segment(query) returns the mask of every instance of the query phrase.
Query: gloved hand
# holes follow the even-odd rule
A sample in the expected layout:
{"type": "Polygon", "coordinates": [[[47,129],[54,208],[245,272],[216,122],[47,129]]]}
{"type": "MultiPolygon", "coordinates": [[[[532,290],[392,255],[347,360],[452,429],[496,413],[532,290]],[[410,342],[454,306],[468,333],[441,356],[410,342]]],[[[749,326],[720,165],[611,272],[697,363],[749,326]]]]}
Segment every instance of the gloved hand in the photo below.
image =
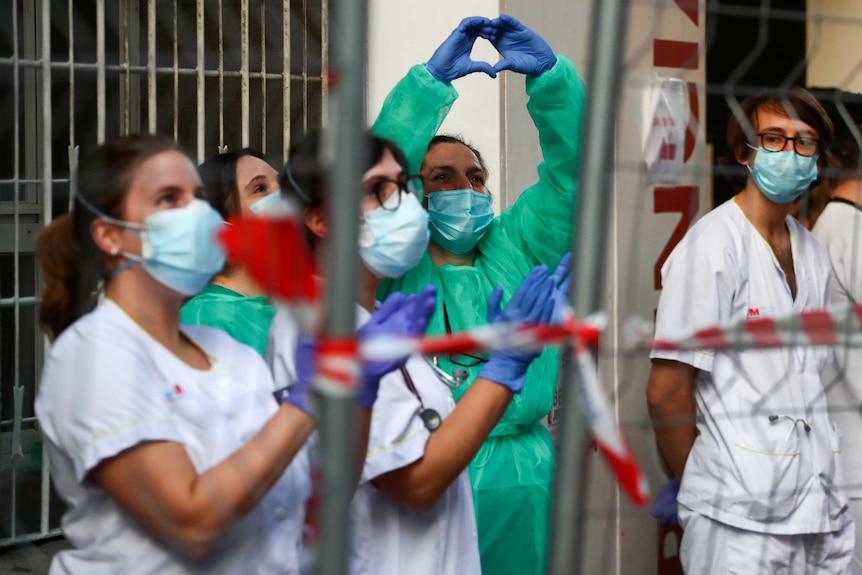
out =
{"type": "MultiPolygon", "coordinates": [[[[418,294],[405,295],[396,293],[389,297],[360,329],[358,333],[360,340],[381,336],[397,336],[416,337],[424,334],[436,303],[436,288],[429,284],[418,294]]],[[[359,381],[357,400],[360,405],[366,408],[371,408],[376,400],[381,378],[388,373],[398,369],[406,363],[409,355],[384,361],[362,361],[362,376],[359,381]]]]}
{"type": "Polygon", "coordinates": [[[558,324],[562,322],[563,318],[563,311],[569,303],[569,298],[570,278],[569,271],[572,255],[569,251],[561,259],[551,277],[554,287],[552,298],[554,302],[554,309],[552,314],[551,323],[558,324]]]}
{"type": "Polygon", "coordinates": [[[651,516],[665,524],[672,525],[678,525],[678,509],[677,498],[680,486],[680,481],[674,477],[664,485],[656,496],[651,509],[651,516]]]}
{"type": "Polygon", "coordinates": [[[512,17],[504,14],[491,22],[493,31],[488,39],[504,58],[495,64],[492,70],[496,73],[505,70],[510,70],[530,76],[538,76],[550,69],[555,65],[557,58],[550,46],[543,38],[512,17]]]}
{"type": "MultiPolygon", "coordinates": [[[[504,322],[514,324],[528,324],[549,323],[554,309],[554,303],[551,296],[554,289],[554,283],[545,264],[533,268],[523,281],[503,311],[499,311],[503,288],[497,286],[488,299],[488,323],[504,322]]],[[[512,349],[493,353],[481,369],[479,376],[504,386],[514,393],[520,393],[523,386],[525,375],[531,361],[540,354],[540,350],[521,350],[512,349]]]]}
{"type": "Polygon", "coordinates": [[[311,404],[311,385],[316,370],[317,348],[317,342],[315,338],[300,332],[298,338],[295,350],[295,358],[296,380],[294,384],[284,390],[280,390],[278,398],[281,403],[288,403],[292,405],[314,417],[315,412],[311,404]]]}
{"type": "Polygon", "coordinates": [[[490,19],[482,17],[469,17],[462,20],[460,24],[436,50],[426,65],[426,69],[438,80],[446,83],[474,72],[483,72],[494,78],[497,74],[489,63],[472,61],[470,55],[477,37],[488,38],[492,31],[490,19]]]}

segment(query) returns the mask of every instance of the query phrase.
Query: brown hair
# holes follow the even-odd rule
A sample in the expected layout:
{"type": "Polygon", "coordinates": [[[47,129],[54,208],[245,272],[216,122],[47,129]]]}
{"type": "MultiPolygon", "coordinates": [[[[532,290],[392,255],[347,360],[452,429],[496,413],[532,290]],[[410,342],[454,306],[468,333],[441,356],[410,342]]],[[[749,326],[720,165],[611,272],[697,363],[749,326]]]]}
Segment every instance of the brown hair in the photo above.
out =
{"type": "Polygon", "coordinates": [[[93,241],[90,230],[91,224],[98,216],[83,202],[81,198],[97,210],[110,217],[122,219],[123,203],[138,167],[148,159],[162,152],[178,150],[177,144],[165,137],[154,135],[135,135],[106,142],[94,150],[83,159],[77,171],[77,187],[73,211],[57,218],[39,234],[37,241],[37,253],[45,278],[39,311],[39,322],[51,339],[58,337],[66,328],[94,306],[96,289],[99,279],[106,279],[103,256],[93,241]]]}
{"type": "Polygon", "coordinates": [[[237,178],[237,165],[243,157],[252,156],[272,165],[263,153],[251,148],[243,148],[236,151],[219,154],[199,165],[198,169],[204,188],[205,199],[226,219],[238,213],[240,208],[239,189],[237,178]]]}
{"type": "Polygon", "coordinates": [[[428,146],[427,150],[429,151],[438,144],[459,144],[469,149],[476,157],[485,178],[487,179],[489,175],[489,171],[482,155],[476,148],[461,137],[457,135],[447,134],[441,134],[433,137],[428,146]]]}
{"type": "MultiPolygon", "coordinates": [[[[746,98],[740,105],[744,116],[753,129],[758,111],[762,110],[796,118],[812,127],[818,134],[818,152],[822,163],[828,162],[834,131],[832,122],[823,107],[809,91],[799,86],[771,90],[758,95],[746,98]]],[[[726,160],[726,164],[737,165],[739,157],[748,156],[747,143],[756,146],[756,142],[749,141],[746,127],[735,112],[730,118],[727,128],[727,142],[731,157],[726,160]]],[[[734,173],[731,177],[735,190],[743,189],[748,176],[747,171],[739,170],[738,174],[734,173]]]]}

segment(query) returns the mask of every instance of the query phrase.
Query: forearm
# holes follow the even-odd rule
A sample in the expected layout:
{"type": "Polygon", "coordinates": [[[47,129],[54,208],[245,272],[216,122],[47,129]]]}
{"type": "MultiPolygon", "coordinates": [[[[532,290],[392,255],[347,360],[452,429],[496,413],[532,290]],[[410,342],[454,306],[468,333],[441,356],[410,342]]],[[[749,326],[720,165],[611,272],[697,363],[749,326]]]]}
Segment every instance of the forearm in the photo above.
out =
{"type": "Polygon", "coordinates": [[[647,389],[648,407],[658,448],[673,476],[681,479],[687,458],[697,435],[695,419],[696,409],[694,390],[695,368],[674,361],[654,360],[647,389]]]}
{"type": "Polygon", "coordinates": [[[380,113],[372,128],[372,132],[376,135],[393,141],[402,149],[407,157],[411,174],[418,174],[430,141],[436,134],[457,96],[457,91],[451,85],[438,81],[425,69],[424,65],[416,65],[398,83],[387,96],[380,113]]]}
{"type": "Polygon", "coordinates": [[[457,404],[456,408],[429,437],[423,457],[417,462],[389,473],[374,480],[374,484],[397,502],[413,509],[430,510],[439,498],[466,468],[510,403],[513,394],[504,387],[485,379],[477,379],[457,404]]]}
{"type": "Polygon", "coordinates": [[[367,409],[358,405],[357,410],[355,431],[356,435],[356,447],[355,472],[354,481],[358,484],[363,469],[368,448],[368,444],[372,415],[372,409],[367,409]]]}

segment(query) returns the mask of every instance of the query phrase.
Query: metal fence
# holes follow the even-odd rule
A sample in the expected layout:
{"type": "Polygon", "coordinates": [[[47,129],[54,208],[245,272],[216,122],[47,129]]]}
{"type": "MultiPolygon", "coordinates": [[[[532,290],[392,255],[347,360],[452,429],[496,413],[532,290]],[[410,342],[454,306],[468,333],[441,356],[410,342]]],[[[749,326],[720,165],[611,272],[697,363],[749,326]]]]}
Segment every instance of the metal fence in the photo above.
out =
{"type": "Polygon", "coordinates": [[[52,490],[33,409],[36,387],[47,344],[35,321],[40,277],[33,244],[40,229],[68,209],[79,148],[90,149],[106,139],[136,132],[159,132],[174,137],[198,163],[222,150],[249,146],[261,149],[277,164],[285,157],[289,141],[309,129],[325,123],[327,104],[326,70],[329,18],[327,0],[16,0],[0,3],[0,157],[0,548],[57,534],[62,505],[52,490]]]}

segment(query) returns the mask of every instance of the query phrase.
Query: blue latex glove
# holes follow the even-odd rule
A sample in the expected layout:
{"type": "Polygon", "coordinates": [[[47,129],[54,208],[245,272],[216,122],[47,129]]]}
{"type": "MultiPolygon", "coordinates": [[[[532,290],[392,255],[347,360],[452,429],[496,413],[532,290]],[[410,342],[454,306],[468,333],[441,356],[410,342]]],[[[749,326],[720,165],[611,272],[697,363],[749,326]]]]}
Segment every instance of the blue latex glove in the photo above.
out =
{"type": "Polygon", "coordinates": [[[469,17],[462,20],[460,24],[436,50],[426,65],[426,69],[438,80],[446,83],[474,72],[484,72],[493,78],[497,75],[490,63],[473,61],[470,55],[477,37],[488,38],[492,31],[491,20],[483,17],[469,17]]]}
{"type": "Polygon", "coordinates": [[[493,66],[494,73],[509,70],[531,76],[538,76],[549,70],[555,65],[557,58],[550,46],[543,38],[512,17],[504,14],[491,22],[493,31],[488,39],[504,58],[493,66]]]}
{"type": "MultiPolygon", "coordinates": [[[[418,294],[405,295],[398,293],[391,295],[374,313],[358,332],[360,339],[382,336],[399,336],[416,337],[424,334],[436,304],[436,290],[433,285],[428,285],[418,294]]],[[[409,354],[395,359],[384,361],[363,361],[362,366],[363,373],[360,379],[357,400],[360,405],[366,408],[371,408],[376,400],[381,378],[388,373],[398,369],[406,363],[409,354]]]]}
{"type": "Polygon", "coordinates": [[[678,509],[677,498],[680,486],[680,481],[675,478],[669,481],[661,488],[654,501],[651,510],[651,516],[665,524],[672,525],[678,525],[678,509]]]}
{"type": "MultiPolygon", "coordinates": [[[[501,311],[502,288],[497,287],[488,298],[488,323],[504,322],[514,324],[526,324],[549,323],[554,309],[552,295],[554,284],[547,267],[541,264],[532,269],[523,281],[505,308],[501,311]]],[[[514,393],[520,393],[529,364],[540,354],[540,350],[512,350],[494,352],[481,369],[479,376],[504,386],[514,393]]]]}
{"type": "Polygon", "coordinates": [[[570,278],[569,271],[572,254],[569,252],[563,256],[554,272],[551,276],[555,288],[552,294],[552,298],[554,302],[554,308],[551,320],[551,323],[558,324],[562,322],[563,318],[563,310],[569,303],[569,296],[570,278]]]}
{"type": "Polygon", "coordinates": [[[316,370],[317,346],[316,339],[300,332],[296,345],[295,354],[296,383],[281,391],[278,398],[281,403],[288,403],[315,417],[315,412],[311,404],[311,386],[316,370]]]}

